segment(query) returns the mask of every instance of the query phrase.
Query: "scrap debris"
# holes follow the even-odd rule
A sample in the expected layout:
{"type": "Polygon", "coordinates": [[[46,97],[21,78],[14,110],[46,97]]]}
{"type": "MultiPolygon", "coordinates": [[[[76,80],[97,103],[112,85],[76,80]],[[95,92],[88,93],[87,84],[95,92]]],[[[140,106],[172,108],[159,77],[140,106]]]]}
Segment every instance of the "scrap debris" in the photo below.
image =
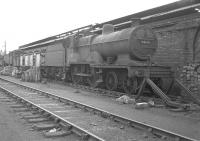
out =
{"type": "Polygon", "coordinates": [[[115,100],[121,104],[134,104],[135,105],[135,109],[142,109],[152,107],[162,107],[165,105],[161,105],[155,104],[155,102],[151,99],[147,102],[135,102],[137,101],[133,98],[128,97],[130,96],[124,95],[120,97],[115,100]]]}
{"type": "Polygon", "coordinates": [[[150,107],[150,104],[146,102],[142,102],[140,103],[136,103],[135,105],[135,109],[142,109],[150,107]]]}
{"type": "Polygon", "coordinates": [[[121,104],[135,104],[135,99],[133,99],[126,95],[124,95],[120,97],[115,100],[121,104]]]}

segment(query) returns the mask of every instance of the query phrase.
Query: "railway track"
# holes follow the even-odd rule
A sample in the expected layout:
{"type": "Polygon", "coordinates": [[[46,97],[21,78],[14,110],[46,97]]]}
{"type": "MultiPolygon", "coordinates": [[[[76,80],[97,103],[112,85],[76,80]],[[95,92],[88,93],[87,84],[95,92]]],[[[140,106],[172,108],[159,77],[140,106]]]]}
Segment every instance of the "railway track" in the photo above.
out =
{"type": "MultiPolygon", "coordinates": [[[[44,92],[43,91],[5,80],[4,81],[1,77],[0,82],[0,88],[7,94],[14,99],[16,99],[19,106],[15,106],[23,110],[27,110],[28,112],[33,111],[39,113],[39,117],[34,115],[32,115],[27,117],[32,117],[32,121],[39,122],[47,120],[51,120],[61,129],[60,134],[68,135],[69,134],[74,133],[80,136],[81,140],[95,140],[102,141],[107,140],[111,141],[140,140],[149,140],[156,141],[160,140],[179,141],[196,141],[195,139],[189,138],[185,136],[174,133],[143,123],[131,120],[121,116],[87,105],[61,97],[56,96],[50,93],[44,92]]],[[[46,125],[43,127],[50,127],[46,125]]],[[[39,127],[36,125],[37,129],[39,127]]]]}

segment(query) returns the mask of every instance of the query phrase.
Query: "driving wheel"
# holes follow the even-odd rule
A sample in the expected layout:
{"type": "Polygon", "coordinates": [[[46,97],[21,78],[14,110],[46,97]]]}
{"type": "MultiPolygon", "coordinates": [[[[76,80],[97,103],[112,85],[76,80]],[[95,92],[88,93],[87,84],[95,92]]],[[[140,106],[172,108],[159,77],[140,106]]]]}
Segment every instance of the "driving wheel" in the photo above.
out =
{"type": "Polygon", "coordinates": [[[72,82],[75,84],[80,84],[81,82],[81,77],[80,76],[72,75],[72,82]]]}
{"type": "Polygon", "coordinates": [[[112,71],[113,72],[108,72],[105,79],[106,87],[107,89],[112,91],[117,89],[118,83],[118,78],[116,73],[112,71]]]}
{"type": "Polygon", "coordinates": [[[135,78],[131,78],[127,76],[127,78],[126,76],[124,80],[123,81],[123,87],[124,91],[128,94],[135,94],[136,93],[137,85],[138,87],[137,79],[135,78]]]}

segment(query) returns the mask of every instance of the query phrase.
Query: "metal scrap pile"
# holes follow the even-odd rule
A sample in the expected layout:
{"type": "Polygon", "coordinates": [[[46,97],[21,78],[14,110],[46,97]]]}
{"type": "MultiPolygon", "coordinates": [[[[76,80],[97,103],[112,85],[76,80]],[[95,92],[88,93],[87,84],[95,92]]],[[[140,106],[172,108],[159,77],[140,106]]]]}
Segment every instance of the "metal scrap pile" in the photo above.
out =
{"type": "Polygon", "coordinates": [[[36,82],[40,81],[40,69],[37,67],[31,67],[31,68],[23,72],[21,77],[22,81],[32,82],[36,82]]]}
{"type": "Polygon", "coordinates": [[[7,75],[12,76],[13,75],[13,71],[15,71],[16,73],[17,68],[12,66],[7,66],[3,68],[0,72],[1,75],[7,75]]]}

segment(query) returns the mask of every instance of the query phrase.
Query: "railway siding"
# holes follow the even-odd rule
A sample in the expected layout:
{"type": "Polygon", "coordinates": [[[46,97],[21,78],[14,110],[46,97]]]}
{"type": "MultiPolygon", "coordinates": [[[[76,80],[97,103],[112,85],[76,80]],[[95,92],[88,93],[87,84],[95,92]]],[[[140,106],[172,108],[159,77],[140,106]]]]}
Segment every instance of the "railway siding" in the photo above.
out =
{"type": "MultiPolygon", "coordinates": [[[[116,121],[119,121],[120,120],[120,118],[118,119],[118,118],[116,118],[116,121]]],[[[156,118],[154,114],[154,120],[156,118]]],[[[148,129],[152,131],[154,131],[152,129],[148,129]]],[[[184,127],[184,125],[182,125],[181,127],[184,127]]],[[[196,134],[198,131],[195,131],[196,134]]],[[[134,125],[134,126],[137,126],[137,125],[134,125]]],[[[146,122],[147,124],[148,122],[146,122]]],[[[177,130],[176,128],[175,130],[177,130]]],[[[166,122],[165,122],[166,125],[166,122]]],[[[168,124],[169,125],[169,123],[168,124]]],[[[76,104],[75,104],[76,105],[76,104]]],[[[130,112],[129,113],[130,113],[130,112]]],[[[141,117],[140,117],[141,118],[141,117]]],[[[161,121],[160,121],[161,122],[161,121]]],[[[162,124],[162,123],[161,123],[162,124]]],[[[173,125],[174,126],[174,125],[173,125]]],[[[188,126],[187,127],[188,127],[188,126]]],[[[187,128],[188,129],[188,128],[187,128]]],[[[184,129],[183,129],[184,130],[184,129]]],[[[197,138],[198,138],[198,137],[197,138]]]]}
{"type": "MultiPolygon", "coordinates": [[[[95,140],[102,141],[106,140],[113,141],[119,140],[120,141],[131,140],[135,139],[139,140],[141,139],[145,141],[146,140],[158,141],[163,139],[155,136],[150,132],[146,132],[143,130],[139,130],[130,126],[126,126],[118,121],[116,122],[100,116],[98,114],[94,114],[92,111],[96,111],[96,109],[91,107],[87,107],[92,110],[89,110],[90,112],[84,109],[77,108],[78,103],[71,101],[72,105],[66,104],[59,101],[59,98],[53,99],[56,97],[51,97],[51,95],[47,95],[39,94],[34,94],[26,93],[30,91],[30,89],[28,88],[23,89],[17,85],[9,84],[10,85],[5,85],[0,87],[3,88],[5,92],[15,97],[22,102],[28,104],[26,103],[31,104],[32,108],[34,107],[40,109],[38,110],[44,111],[61,122],[67,123],[71,126],[70,130],[75,133],[75,132],[81,136],[86,136],[87,140],[95,140]]],[[[38,118],[36,119],[29,120],[29,122],[36,122],[47,121],[43,118],[38,119],[38,118]]],[[[170,141],[174,138],[169,138],[170,141]]],[[[111,115],[114,117],[115,119],[115,115],[111,115]]]]}

